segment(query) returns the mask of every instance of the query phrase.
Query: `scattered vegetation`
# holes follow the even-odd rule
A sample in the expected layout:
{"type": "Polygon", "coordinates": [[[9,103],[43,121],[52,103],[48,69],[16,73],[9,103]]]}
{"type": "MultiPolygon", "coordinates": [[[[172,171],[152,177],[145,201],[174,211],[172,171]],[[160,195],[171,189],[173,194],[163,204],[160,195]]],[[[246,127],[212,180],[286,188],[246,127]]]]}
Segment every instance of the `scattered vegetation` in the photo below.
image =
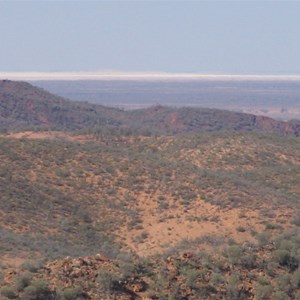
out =
{"type": "Polygon", "coordinates": [[[0,138],[0,220],[0,299],[115,299],[146,297],[156,299],[300,299],[300,205],[300,143],[299,138],[251,132],[237,132],[241,129],[252,131],[253,117],[212,110],[196,110],[155,107],[145,111],[126,112],[84,104],[66,102],[24,83],[6,90],[5,99],[9,99],[7,106],[0,102],[0,128],[3,133],[0,138]],[[21,137],[8,131],[33,125],[35,131],[46,127],[49,131],[35,132],[35,138],[21,137]],[[61,133],[58,138],[50,129],[78,131],[61,133]],[[17,88],[22,90],[18,99],[13,101],[17,88]],[[21,261],[16,267],[11,264],[16,257],[21,261]],[[21,122],[12,125],[15,118],[21,122]],[[211,123],[213,115],[218,121],[211,123]]]}

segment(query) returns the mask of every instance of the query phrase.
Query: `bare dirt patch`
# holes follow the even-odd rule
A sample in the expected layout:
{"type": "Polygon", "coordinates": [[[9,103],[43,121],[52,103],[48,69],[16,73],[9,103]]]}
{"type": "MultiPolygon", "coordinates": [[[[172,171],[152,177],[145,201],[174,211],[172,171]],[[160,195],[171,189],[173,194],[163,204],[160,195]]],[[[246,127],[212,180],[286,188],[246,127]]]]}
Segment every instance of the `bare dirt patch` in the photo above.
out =
{"type": "Polygon", "coordinates": [[[41,139],[57,139],[71,141],[83,142],[87,142],[93,140],[94,140],[91,136],[85,135],[73,135],[68,133],[56,131],[39,132],[27,131],[22,131],[24,132],[19,132],[11,133],[4,135],[0,135],[11,138],[16,138],[41,139]]]}

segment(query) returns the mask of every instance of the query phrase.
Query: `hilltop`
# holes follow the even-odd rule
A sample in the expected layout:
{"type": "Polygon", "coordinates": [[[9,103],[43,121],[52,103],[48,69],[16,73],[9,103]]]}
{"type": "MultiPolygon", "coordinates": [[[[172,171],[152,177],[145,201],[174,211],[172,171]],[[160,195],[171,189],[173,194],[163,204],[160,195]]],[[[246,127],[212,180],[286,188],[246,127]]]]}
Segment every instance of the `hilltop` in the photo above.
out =
{"type": "Polygon", "coordinates": [[[2,130],[17,130],[34,129],[71,130],[76,130],[89,127],[108,125],[118,125],[117,118],[113,116],[119,112],[117,109],[112,109],[97,105],[75,102],[53,95],[39,88],[33,86],[25,82],[16,82],[5,80],[0,81],[0,125],[2,130]]]}
{"type": "Polygon", "coordinates": [[[21,130],[66,130],[71,131],[89,128],[109,127],[126,129],[130,129],[141,133],[154,134],[175,134],[191,132],[228,130],[229,131],[249,131],[273,133],[284,135],[300,136],[300,121],[295,121],[285,122],[279,121],[266,117],[214,109],[194,108],[178,108],[158,106],[131,111],[124,111],[119,109],[81,102],[71,101],[51,94],[41,89],[24,82],[17,82],[2,80],[0,83],[0,123],[2,131],[21,130]]]}

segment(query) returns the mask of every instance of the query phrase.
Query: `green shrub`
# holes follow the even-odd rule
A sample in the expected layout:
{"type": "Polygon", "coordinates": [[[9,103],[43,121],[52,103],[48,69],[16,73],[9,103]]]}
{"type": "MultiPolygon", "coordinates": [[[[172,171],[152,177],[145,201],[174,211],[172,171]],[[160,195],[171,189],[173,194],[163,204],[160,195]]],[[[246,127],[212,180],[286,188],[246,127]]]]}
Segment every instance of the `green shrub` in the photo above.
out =
{"type": "Polygon", "coordinates": [[[292,281],[293,285],[295,288],[299,288],[300,286],[300,269],[298,268],[294,273],[292,277],[292,281]]]}
{"type": "Polygon", "coordinates": [[[72,288],[70,287],[71,288],[66,288],[63,292],[63,296],[65,300],[76,300],[80,295],[82,292],[81,288],[79,287],[72,288]]]}
{"type": "Polygon", "coordinates": [[[109,292],[111,292],[117,289],[118,287],[118,283],[116,275],[109,271],[105,270],[101,270],[98,274],[97,281],[100,287],[100,291],[109,292]]]}
{"type": "Polygon", "coordinates": [[[194,269],[187,269],[184,271],[184,275],[186,279],[186,282],[187,286],[193,289],[197,288],[197,281],[200,276],[199,271],[194,269]]]}
{"type": "Polygon", "coordinates": [[[270,299],[270,297],[272,293],[273,289],[272,286],[268,285],[262,285],[258,284],[256,288],[255,295],[257,299],[258,300],[263,300],[270,299]]]}
{"type": "Polygon", "coordinates": [[[33,273],[36,273],[38,270],[42,265],[42,261],[26,261],[24,264],[23,262],[22,269],[27,270],[33,273]]]}
{"type": "Polygon", "coordinates": [[[270,237],[270,233],[267,232],[264,232],[257,234],[256,237],[257,240],[259,245],[260,246],[262,247],[268,244],[269,242],[270,237]]]}
{"type": "Polygon", "coordinates": [[[218,273],[212,273],[211,275],[211,279],[210,281],[214,286],[217,285],[224,283],[225,281],[224,277],[222,275],[218,273]]]}
{"type": "Polygon", "coordinates": [[[16,298],[16,294],[13,288],[12,287],[4,286],[6,287],[2,287],[0,290],[0,295],[9,299],[14,299],[16,298]]]}
{"type": "Polygon", "coordinates": [[[239,226],[235,229],[239,232],[244,232],[247,230],[242,226],[241,225],[239,226]]]}
{"type": "Polygon", "coordinates": [[[121,274],[122,272],[122,279],[125,280],[130,277],[133,277],[135,273],[135,266],[132,262],[122,261],[119,263],[119,267],[121,274]]]}
{"type": "Polygon", "coordinates": [[[32,274],[29,272],[25,272],[16,277],[16,282],[15,284],[18,291],[21,291],[31,283],[32,278],[32,274]]]}
{"type": "Polygon", "coordinates": [[[230,263],[235,264],[239,262],[242,256],[243,252],[241,247],[237,245],[231,245],[233,246],[228,246],[226,250],[226,253],[228,257],[230,263]]]}
{"type": "Polygon", "coordinates": [[[281,229],[282,227],[281,225],[277,224],[270,223],[266,223],[265,226],[266,230],[270,230],[281,229]]]}
{"type": "Polygon", "coordinates": [[[275,251],[274,250],[273,256],[276,262],[277,262],[282,265],[286,265],[288,263],[291,256],[290,257],[290,252],[286,250],[282,250],[280,249],[275,251]]]}
{"type": "Polygon", "coordinates": [[[291,251],[295,246],[294,242],[292,240],[280,239],[280,236],[279,238],[276,242],[277,246],[278,244],[278,249],[291,251]]]}
{"type": "Polygon", "coordinates": [[[248,269],[252,269],[256,267],[256,256],[254,254],[250,253],[243,255],[240,260],[240,265],[244,268],[248,269]]]}
{"type": "Polygon", "coordinates": [[[30,284],[32,285],[30,285],[25,288],[21,298],[23,300],[42,300],[47,299],[47,298],[50,293],[48,286],[48,284],[42,279],[37,279],[30,284]]]}
{"type": "Polygon", "coordinates": [[[274,300],[289,300],[290,298],[287,293],[286,293],[283,291],[275,291],[277,292],[273,293],[272,298],[274,300]]]}
{"type": "Polygon", "coordinates": [[[298,266],[298,259],[291,255],[291,253],[287,250],[283,250],[279,249],[274,251],[273,256],[274,260],[278,262],[280,265],[288,267],[291,271],[295,270],[298,266]]]}
{"type": "Polygon", "coordinates": [[[35,286],[31,285],[30,285],[25,288],[23,293],[21,297],[21,300],[33,300],[37,298],[38,296],[37,290],[35,286]]]}
{"type": "Polygon", "coordinates": [[[295,294],[295,300],[300,300],[300,291],[297,291],[295,294]]]}
{"type": "Polygon", "coordinates": [[[238,300],[239,298],[239,290],[238,286],[239,282],[239,276],[235,274],[233,274],[228,278],[228,282],[226,294],[228,297],[228,299],[234,300],[238,300]]]}
{"type": "Polygon", "coordinates": [[[288,291],[291,287],[290,282],[291,284],[291,277],[290,275],[286,273],[287,274],[282,274],[277,277],[276,280],[276,284],[277,288],[281,291],[288,291]]]}
{"type": "Polygon", "coordinates": [[[264,277],[260,277],[259,279],[258,277],[258,281],[259,285],[264,286],[268,286],[269,285],[269,281],[265,278],[264,277]]]}
{"type": "Polygon", "coordinates": [[[276,270],[277,270],[279,266],[278,262],[275,262],[272,261],[268,262],[265,268],[265,270],[266,274],[270,276],[271,277],[277,276],[276,275],[276,270]]]}
{"type": "Polygon", "coordinates": [[[165,288],[168,283],[168,281],[164,275],[163,272],[161,272],[155,276],[154,279],[153,285],[150,287],[156,292],[163,293],[161,292],[165,291],[165,288]]]}

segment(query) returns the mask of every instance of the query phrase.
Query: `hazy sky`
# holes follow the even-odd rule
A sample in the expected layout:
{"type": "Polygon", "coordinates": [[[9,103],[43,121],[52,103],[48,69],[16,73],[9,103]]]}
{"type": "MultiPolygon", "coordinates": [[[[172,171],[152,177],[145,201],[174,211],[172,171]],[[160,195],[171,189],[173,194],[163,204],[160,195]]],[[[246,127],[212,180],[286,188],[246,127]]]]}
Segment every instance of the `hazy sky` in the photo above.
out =
{"type": "Polygon", "coordinates": [[[300,74],[300,1],[246,1],[242,0],[234,2],[220,1],[94,1],[0,1],[0,71],[91,71],[100,70],[185,72],[235,74],[300,74]]]}

